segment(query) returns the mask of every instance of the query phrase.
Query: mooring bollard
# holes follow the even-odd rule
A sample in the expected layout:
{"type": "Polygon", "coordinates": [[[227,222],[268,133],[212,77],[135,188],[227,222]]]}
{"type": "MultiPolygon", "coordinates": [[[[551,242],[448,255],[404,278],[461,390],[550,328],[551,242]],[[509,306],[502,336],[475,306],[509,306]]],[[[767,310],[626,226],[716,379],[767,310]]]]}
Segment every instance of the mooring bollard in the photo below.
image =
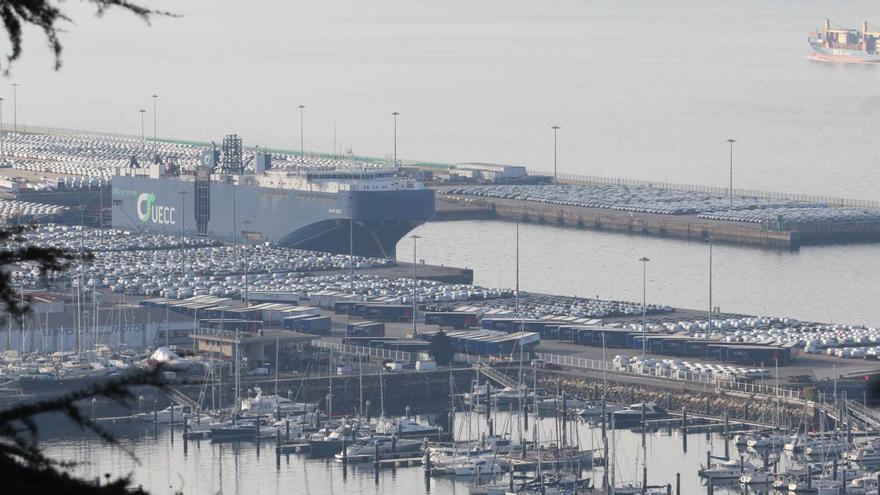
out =
{"type": "Polygon", "coordinates": [[[188,418],[186,414],[184,414],[183,417],[182,439],[183,441],[184,455],[187,455],[188,451],[188,418]]]}
{"type": "Polygon", "coordinates": [[[276,468],[280,470],[281,458],[281,432],[280,428],[276,428],[275,443],[275,448],[276,468]]]}

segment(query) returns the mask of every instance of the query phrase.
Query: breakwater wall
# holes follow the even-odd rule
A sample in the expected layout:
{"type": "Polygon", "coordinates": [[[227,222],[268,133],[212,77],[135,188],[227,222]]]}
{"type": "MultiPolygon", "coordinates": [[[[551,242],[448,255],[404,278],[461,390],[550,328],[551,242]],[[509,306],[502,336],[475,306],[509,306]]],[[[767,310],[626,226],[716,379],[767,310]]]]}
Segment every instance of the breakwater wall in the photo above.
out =
{"type": "Polygon", "coordinates": [[[803,245],[835,244],[853,242],[880,242],[880,224],[873,222],[839,222],[804,225],[791,230],[768,229],[761,225],[741,222],[699,219],[696,215],[665,215],[560,205],[520,200],[446,195],[438,197],[445,203],[459,205],[446,207],[447,213],[438,207],[438,220],[468,218],[495,219],[644,235],[702,241],[712,238],[716,242],[745,245],[775,249],[796,249],[803,245]]]}

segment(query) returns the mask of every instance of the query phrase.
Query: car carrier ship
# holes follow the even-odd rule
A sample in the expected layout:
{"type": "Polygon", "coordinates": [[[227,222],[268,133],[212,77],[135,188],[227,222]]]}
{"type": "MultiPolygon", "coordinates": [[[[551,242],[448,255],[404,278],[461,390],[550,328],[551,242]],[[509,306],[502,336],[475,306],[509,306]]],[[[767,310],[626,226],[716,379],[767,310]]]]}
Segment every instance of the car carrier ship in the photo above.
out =
{"type": "Polygon", "coordinates": [[[832,28],[830,20],[826,19],[823,28],[809,34],[808,41],[813,50],[812,58],[822,61],[852,63],[880,63],[880,31],[869,31],[867,22],[863,22],[860,30],[841,28],[832,28]]]}
{"type": "Polygon", "coordinates": [[[201,163],[192,170],[176,171],[160,162],[118,168],[112,180],[112,225],[117,228],[159,233],[209,237],[227,241],[252,243],[270,241],[282,246],[336,253],[353,253],[361,256],[394,257],[397,242],[416,226],[434,217],[435,209],[434,192],[418,182],[400,176],[395,167],[382,164],[303,157],[293,160],[283,160],[273,166],[271,154],[256,151],[251,159],[254,167],[224,166],[219,151],[209,149],[202,152],[201,163]]]}

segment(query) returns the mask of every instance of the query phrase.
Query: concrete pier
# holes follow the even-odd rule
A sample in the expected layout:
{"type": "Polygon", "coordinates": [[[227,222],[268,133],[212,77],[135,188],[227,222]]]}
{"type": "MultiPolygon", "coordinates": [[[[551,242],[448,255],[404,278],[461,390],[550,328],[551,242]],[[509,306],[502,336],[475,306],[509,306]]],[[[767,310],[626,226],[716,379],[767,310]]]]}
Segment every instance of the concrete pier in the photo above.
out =
{"type": "Polygon", "coordinates": [[[775,249],[796,249],[802,245],[856,242],[880,242],[880,222],[840,222],[799,226],[794,230],[770,230],[759,224],[741,222],[703,219],[695,215],[667,215],[559,205],[520,200],[448,195],[438,194],[437,220],[478,219],[497,219],[654,236],[703,241],[712,238],[717,242],[746,245],[775,249]]]}

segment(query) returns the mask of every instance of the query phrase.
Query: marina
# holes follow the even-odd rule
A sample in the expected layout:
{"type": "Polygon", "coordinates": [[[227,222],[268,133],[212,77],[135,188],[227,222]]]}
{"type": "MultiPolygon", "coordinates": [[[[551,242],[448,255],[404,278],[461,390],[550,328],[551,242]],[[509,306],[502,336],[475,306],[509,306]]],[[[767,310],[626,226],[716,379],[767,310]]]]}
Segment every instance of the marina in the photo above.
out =
{"type": "Polygon", "coordinates": [[[829,13],[812,4],[593,2],[413,5],[402,3],[332,7],[308,0],[268,11],[197,0],[167,12],[125,3],[107,8],[127,13],[106,32],[101,16],[81,20],[80,6],[12,6],[4,20],[12,47],[0,100],[0,301],[0,461],[9,493],[305,494],[630,495],[879,495],[880,484],[880,284],[880,205],[872,146],[878,100],[872,92],[880,39],[864,0],[846,0],[829,13]],[[30,66],[32,38],[17,35],[40,26],[55,56],[54,74],[30,66]],[[126,24],[132,13],[146,26],[126,24]]]}

